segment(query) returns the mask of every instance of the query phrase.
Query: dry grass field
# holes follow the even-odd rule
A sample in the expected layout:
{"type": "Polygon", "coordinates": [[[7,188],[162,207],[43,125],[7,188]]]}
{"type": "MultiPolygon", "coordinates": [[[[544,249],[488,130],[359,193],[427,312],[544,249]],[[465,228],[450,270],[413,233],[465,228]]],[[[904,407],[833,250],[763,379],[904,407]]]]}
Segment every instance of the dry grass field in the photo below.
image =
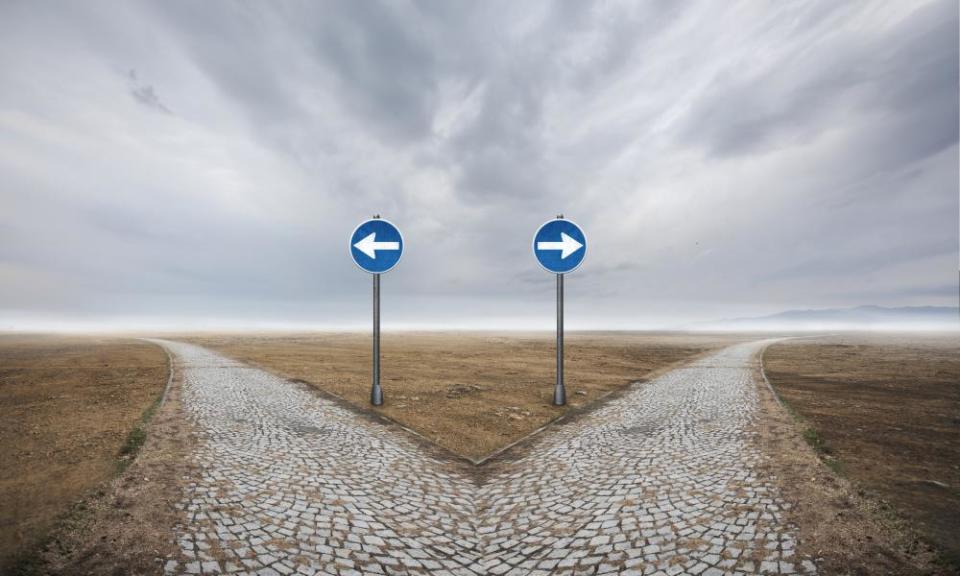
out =
{"type": "MultiPolygon", "coordinates": [[[[609,393],[704,353],[743,339],[731,336],[660,333],[567,333],[565,370],[569,405],[563,409],[551,405],[555,370],[554,335],[546,333],[520,334],[413,332],[382,335],[382,383],[386,402],[378,411],[456,453],[476,460],[523,437],[571,409],[579,408],[609,393]]],[[[371,343],[369,334],[347,333],[300,335],[211,335],[186,339],[292,379],[302,380],[365,409],[369,406],[371,343]]]]}
{"type": "Polygon", "coordinates": [[[4,573],[16,554],[28,550],[39,541],[69,507],[91,489],[114,475],[123,464],[125,452],[132,452],[143,439],[139,424],[144,414],[162,394],[168,375],[167,356],[163,350],[151,344],[129,339],[0,335],[0,463],[0,571],[4,573]]]}
{"type": "Polygon", "coordinates": [[[874,494],[889,504],[943,551],[946,562],[960,570],[960,339],[955,335],[909,335],[848,335],[817,339],[787,341],[771,346],[764,355],[767,375],[783,400],[805,421],[807,441],[817,448],[826,462],[868,494],[874,494]]]}
{"type": "MultiPolygon", "coordinates": [[[[929,566],[928,554],[906,531],[883,519],[885,502],[946,553],[946,571],[960,556],[960,340],[955,335],[846,335],[775,343],[764,355],[767,375],[790,409],[800,417],[807,441],[856,488],[828,472],[802,444],[790,417],[768,402],[784,421],[768,422],[768,449],[787,463],[775,472],[798,503],[800,516],[826,565],[856,573],[915,573],[911,567],[929,566]]],[[[79,521],[68,518],[55,533],[57,545],[42,552],[44,571],[57,574],[122,572],[133,565],[151,571],[175,519],[183,456],[190,446],[176,394],[154,421],[145,455],[119,477],[124,452],[144,440],[137,424],[161,394],[167,378],[167,356],[158,346],[131,339],[82,337],[0,336],[0,501],[0,574],[18,551],[29,551],[73,504],[110,477],[115,479],[104,493],[88,500],[95,513],[79,521]]],[[[551,406],[555,359],[552,333],[384,333],[382,352],[385,406],[373,410],[417,431],[442,447],[472,459],[482,458],[523,437],[556,418],[711,351],[758,336],[666,333],[568,333],[566,366],[569,406],[551,406]]],[[[367,411],[370,380],[370,335],[360,333],[193,335],[170,337],[193,342],[291,379],[301,380],[367,411]]]]}

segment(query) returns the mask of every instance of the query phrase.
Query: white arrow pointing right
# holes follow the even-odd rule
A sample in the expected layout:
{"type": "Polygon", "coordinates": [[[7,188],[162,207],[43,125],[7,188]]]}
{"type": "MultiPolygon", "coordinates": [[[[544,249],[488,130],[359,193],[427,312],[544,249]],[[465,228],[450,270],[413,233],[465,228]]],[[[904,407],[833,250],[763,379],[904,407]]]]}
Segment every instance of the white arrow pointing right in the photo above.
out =
{"type": "Polygon", "coordinates": [[[582,244],[565,233],[561,232],[561,242],[537,242],[537,250],[561,250],[561,258],[563,260],[583,247],[583,244],[582,244]]]}
{"type": "Polygon", "coordinates": [[[376,259],[376,250],[400,250],[400,243],[395,241],[379,242],[376,241],[376,233],[375,231],[353,245],[353,246],[372,259],[376,259]]]}

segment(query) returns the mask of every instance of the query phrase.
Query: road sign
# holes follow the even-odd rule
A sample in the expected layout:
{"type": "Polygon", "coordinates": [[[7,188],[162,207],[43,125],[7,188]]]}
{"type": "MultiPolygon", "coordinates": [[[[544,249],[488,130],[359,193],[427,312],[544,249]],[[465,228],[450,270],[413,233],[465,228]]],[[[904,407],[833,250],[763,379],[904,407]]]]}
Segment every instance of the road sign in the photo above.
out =
{"type": "Polygon", "coordinates": [[[566,395],[564,379],[564,275],[578,268],[582,262],[586,251],[586,239],[581,227],[559,215],[556,219],[544,223],[535,233],[533,241],[533,252],[540,265],[549,272],[555,273],[557,278],[557,333],[556,354],[557,358],[556,379],[553,402],[554,405],[561,406],[566,404],[566,395]]]}
{"type": "Polygon", "coordinates": [[[581,228],[571,221],[560,218],[546,222],[538,229],[533,239],[533,251],[540,265],[547,271],[558,274],[563,274],[571,272],[578,268],[584,259],[586,248],[586,241],[585,236],[581,228]]]}
{"type": "Polygon", "coordinates": [[[378,406],[383,404],[383,393],[380,383],[380,275],[392,269],[400,260],[403,250],[403,240],[399,228],[375,214],[373,219],[365,221],[356,228],[351,236],[350,243],[351,256],[359,268],[372,274],[373,282],[373,334],[371,404],[378,406]]]}
{"type": "Polygon", "coordinates": [[[385,273],[394,267],[400,260],[403,250],[403,240],[399,229],[387,220],[375,218],[364,222],[355,229],[350,240],[350,249],[354,262],[364,271],[375,274],[385,273]]]}

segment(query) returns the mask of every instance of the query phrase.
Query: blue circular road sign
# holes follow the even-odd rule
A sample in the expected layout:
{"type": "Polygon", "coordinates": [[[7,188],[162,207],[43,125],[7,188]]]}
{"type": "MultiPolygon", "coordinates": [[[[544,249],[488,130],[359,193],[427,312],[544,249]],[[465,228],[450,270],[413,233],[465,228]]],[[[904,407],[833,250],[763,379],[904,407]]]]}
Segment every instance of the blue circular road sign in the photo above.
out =
{"type": "Polygon", "coordinates": [[[584,259],[586,248],[586,238],[581,228],[571,221],[563,219],[556,219],[544,223],[537,231],[533,240],[533,252],[539,263],[544,269],[550,272],[560,274],[571,272],[578,268],[584,259]]]}
{"type": "Polygon", "coordinates": [[[387,220],[379,219],[372,219],[364,222],[355,229],[350,240],[350,253],[357,266],[367,272],[377,274],[386,272],[393,268],[400,260],[403,249],[403,238],[398,228],[387,220]]]}

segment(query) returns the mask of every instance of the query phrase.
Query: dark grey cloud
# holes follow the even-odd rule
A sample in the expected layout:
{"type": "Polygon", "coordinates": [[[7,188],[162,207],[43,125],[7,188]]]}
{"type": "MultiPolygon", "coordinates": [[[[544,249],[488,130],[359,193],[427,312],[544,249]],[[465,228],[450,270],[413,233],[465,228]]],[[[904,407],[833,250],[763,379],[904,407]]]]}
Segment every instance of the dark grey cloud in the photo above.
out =
{"type": "Polygon", "coordinates": [[[128,73],[130,84],[130,93],[137,101],[146,106],[167,114],[172,114],[172,111],[161,102],[153,86],[146,84],[141,84],[138,80],[135,70],[131,69],[128,73]]]}
{"type": "MultiPolygon", "coordinates": [[[[796,145],[835,128],[852,114],[892,114],[908,116],[910,126],[917,128],[904,133],[913,140],[904,143],[896,160],[912,159],[901,154],[922,158],[956,143],[959,25],[957,3],[933,2],[921,6],[887,30],[857,30],[848,34],[838,34],[832,26],[825,26],[818,35],[806,30],[797,39],[802,45],[781,59],[767,60],[761,48],[750,58],[764,62],[752,74],[729,68],[712,80],[689,118],[684,137],[689,143],[706,145],[710,153],[722,156],[760,153],[782,146],[796,145]]],[[[809,5],[800,10],[815,10],[819,8],[809,5]]],[[[828,8],[835,12],[840,3],[828,8]]]]}
{"type": "Polygon", "coordinates": [[[290,2],[285,4],[168,2],[53,4],[10,2],[0,10],[0,318],[97,317],[254,320],[365,325],[370,279],[352,268],[345,239],[358,221],[378,212],[402,225],[409,250],[402,264],[384,279],[388,321],[444,325],[549,325],[553,279],[535,267],[529,241],[536,226],[561,211],[585,227],[591,240],[586,265],[570,279],[570,305],[584,326],[637,326],[760,314],[784,308],[870,304],[956,304],[958,277],[958,10],[955,2],[729,5],[703,2],[579,3],[290,2]]]}

